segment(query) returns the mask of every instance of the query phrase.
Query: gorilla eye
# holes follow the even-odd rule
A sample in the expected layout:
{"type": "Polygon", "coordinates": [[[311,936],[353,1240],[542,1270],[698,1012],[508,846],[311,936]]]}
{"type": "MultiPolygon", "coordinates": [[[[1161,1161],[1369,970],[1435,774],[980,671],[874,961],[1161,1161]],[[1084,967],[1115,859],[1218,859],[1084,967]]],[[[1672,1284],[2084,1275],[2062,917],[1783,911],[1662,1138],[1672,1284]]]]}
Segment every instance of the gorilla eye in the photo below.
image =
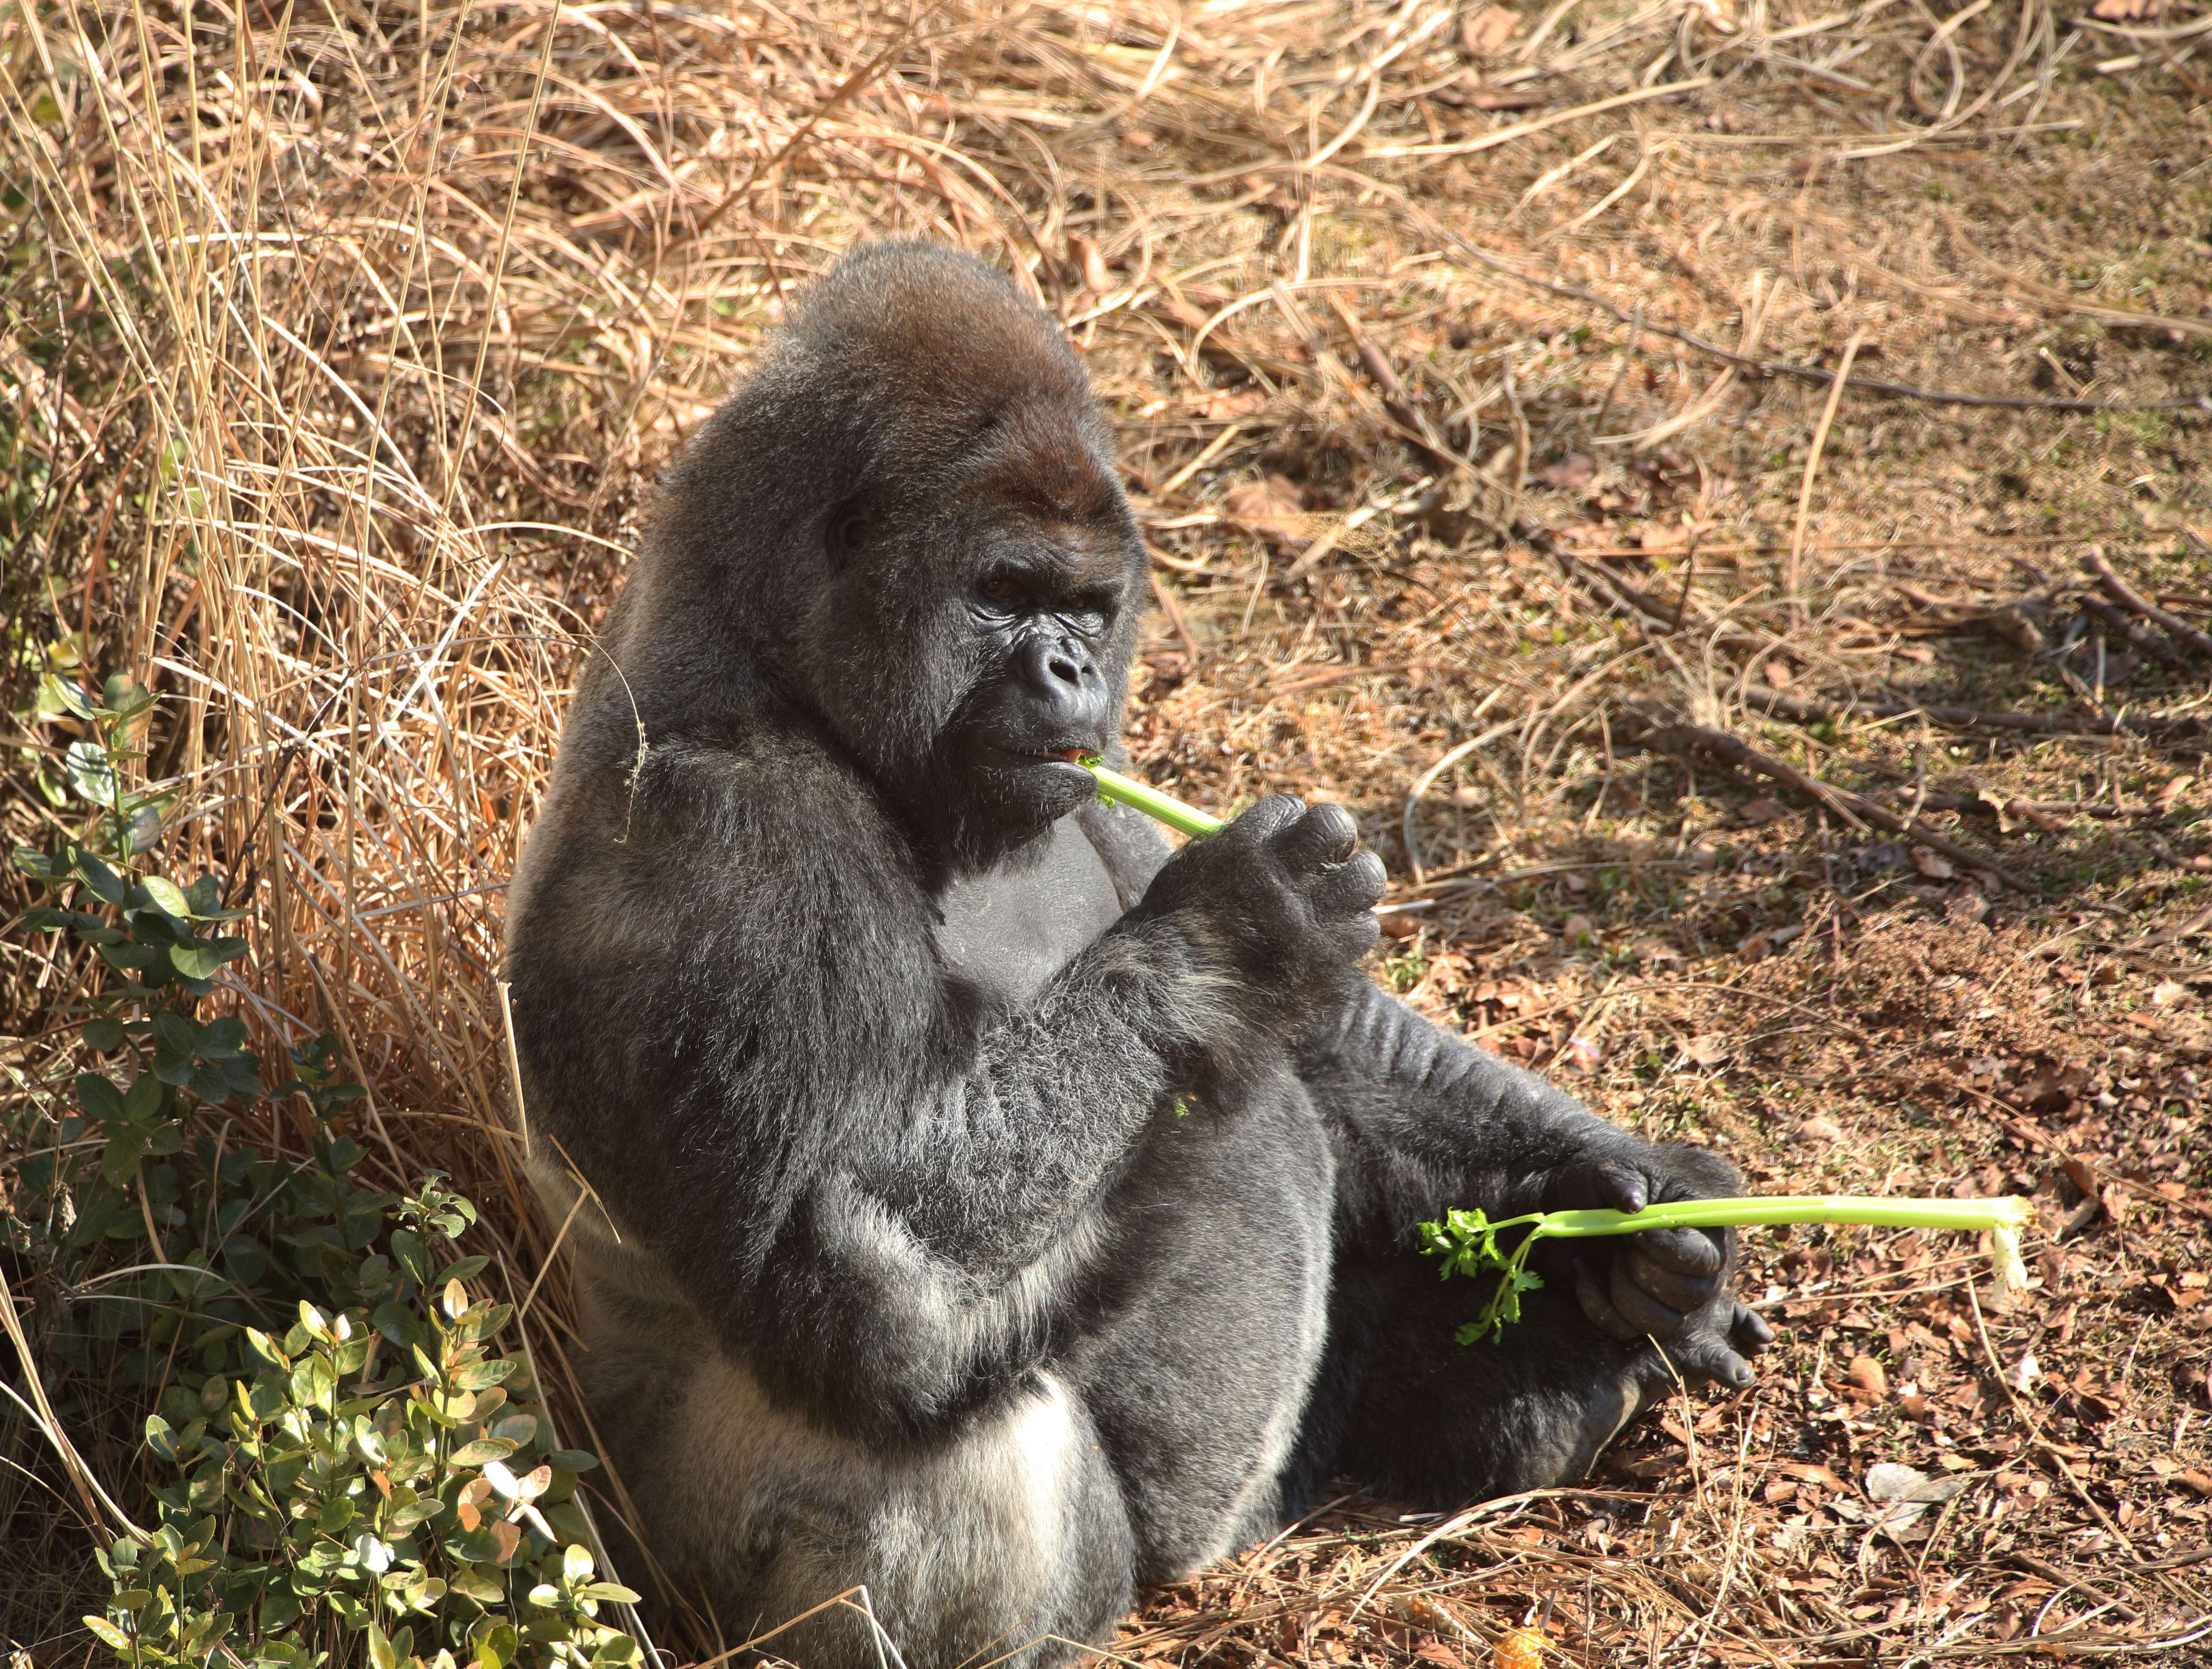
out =
{"type": "Polygon", "coordinates": [[[986,595],[1002,601],[1016,601],[1023,595],[1018,583],[1009,575],[995,574],[987,578],[981,582],[979,589],[986,595]]]}
{"type": "Polygon", "coordinates": [[[869,530],[867,518],[860,514],[833,515],[824,527],[824,552],[833,566],[841,566],[863,544],[869,530]]]}

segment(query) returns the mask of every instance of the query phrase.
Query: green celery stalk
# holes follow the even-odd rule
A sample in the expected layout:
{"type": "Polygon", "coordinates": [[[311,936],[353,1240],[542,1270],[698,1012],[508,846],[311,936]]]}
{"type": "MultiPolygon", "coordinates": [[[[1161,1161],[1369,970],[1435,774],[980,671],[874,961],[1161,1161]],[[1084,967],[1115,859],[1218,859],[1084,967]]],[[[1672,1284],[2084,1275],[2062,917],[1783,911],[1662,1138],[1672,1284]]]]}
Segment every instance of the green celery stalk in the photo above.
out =
{"type": "Polygon", "coordinates": [[[1096,777],[1101,798],[1123,804],[1188,836],[1198,838],[1213,834],[1226,825],[1221,821],[1104,766],[1094,755],[1079,761],[1096,777]]]}
{"type": "Polygon", "coordinates": [[[1826,1223],[1990,1233],[1996,1292],[2002,1299],[2025,1288],[2027,1276],[2019,1246],[2020,1234],[2034,1221],[2030,1202],[2017,1197],[1973,1200],[1846,1196],[1719,1198],[1662,1204],[1632,1214],[1609,1210],[1576,1210],[1531,1214],[1492,1223],[1480,1211],[1449,1211],[1443,1223],[1421,1223],[1424,1252],[1443,1258],[1443,1275],[1499,1272],[1499,1285],[1477,1320],[1460,1330],[1461,1343],[1501,1337],[1504,1325],[1519,1319],[1521,1294],[1543,1283],[1526,1267],[1531,1250],[1540,1239],[1604,1236],[1656,1229],[1826,1223]],[[1500,1250],[1496,1239],[1503,1230],[1522,1228],[1528,1231],[1510,1250],[1500,1250]]]}

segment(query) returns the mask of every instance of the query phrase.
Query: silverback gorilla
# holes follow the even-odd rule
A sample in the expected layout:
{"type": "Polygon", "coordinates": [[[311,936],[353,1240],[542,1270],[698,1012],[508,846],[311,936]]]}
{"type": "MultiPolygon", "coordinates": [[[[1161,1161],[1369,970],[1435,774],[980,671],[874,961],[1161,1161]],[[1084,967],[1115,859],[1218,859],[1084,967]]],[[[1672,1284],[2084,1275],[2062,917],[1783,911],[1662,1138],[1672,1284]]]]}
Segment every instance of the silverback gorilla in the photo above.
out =
{"type": "MultiPolygon", "coordinates": [[[[660,1569],[737,1642],[860,1585],[913,1669],[1019,1654],[1034,1669],[1103,1636],[1144,1583],[1173,1578],[1278,1528],[1340,1474],[1399,1502],[1435,1506],[1570,1479],[1674,1375],[1742,1385],[1766,1329],[1727,1295],[1728,1240],[1692,1231],[1568,1245],[1502,1344],[1454,1342],[1482,1295],[1415,1253],[1415,1224],[1456,1205],[1504,1214],[1729,1193],[1734,1175],[1708,1153],[1646,1144],[1413,1014],[1360,975],[1384,874],[1341,808],[1274,797],[1177,853],[1136,814],[1103,807],[1071,750],[1115,751],[1146,561],[1084,372],[1052,321],[982,263],[923,242],[859,247],[815,286],[758,368],[683,451],[568,719],[550,794],[514,883],[507,953],[536,1186],[574,1251],[592,1419],[660,1569]]],[[[772,1644],[810,1669],[878,1663],[866,1622],[833,1606],[772,1644]]]]}

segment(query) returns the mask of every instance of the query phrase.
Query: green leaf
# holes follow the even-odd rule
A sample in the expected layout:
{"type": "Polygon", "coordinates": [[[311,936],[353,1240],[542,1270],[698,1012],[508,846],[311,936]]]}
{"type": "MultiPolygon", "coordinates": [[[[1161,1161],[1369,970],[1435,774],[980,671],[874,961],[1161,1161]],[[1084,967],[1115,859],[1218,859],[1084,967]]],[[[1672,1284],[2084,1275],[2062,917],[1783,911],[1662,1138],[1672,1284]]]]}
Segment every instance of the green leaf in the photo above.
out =
{"type": "Polygon", "coordinates": [[[122,1630],[103,1618],[87,1615],[81,1619],[87,1629],[112,1649],[127,1658],[134,1657],[132,1643],[122,1630]]]}
{"type": "Polygon", "coordinates": [[[511,1440],[485,1437],[477,1439],[463,1446],[451,1456],[451,1464],[457,1467],[480,1466],[489,1461],[503,1461],[516,1452],[520,1445],[511,1440]]]}
{"type": "Polygon", "coordinates": [[[368,1655],[374,1669],[397,1669],[398,1658],[391,1641],[381,1628],[371,1621],[367,1630],[368,1655]]]}
{"type": "Polygon", "coordinates": [[[122,833],[124,842],[131,854],[136,855],[151,850],[159,841],[161,831],[161,810],[158,804],[149,802],[132,807],[124,817],[122,833]]]}
{"type": "Polygon", "coordinates": [[[562,1575],[564,1581],[572,1586],[586,1581],[593,1573],[593,1560],[588,1550],[580,1545],[571,1545],[565,1549],[562,1555],[562,1575]]]}
{"type": "Polygon", "coordinates": [[[77,847],[70,853],[79,879],[93,889],[93,896],[105,904],[122,904],[131,891],[124,883],[124,878],[101,862],[90,847],[77,847]]]}
{"type": "Polygon", "coordinates": [[[53,713],[66,713],[85,722],[93,722],[97,711],[82,690],[72,681],[48,672],[40,680],[38,705],[40,712],[53,713]]]}
{"type": "Polygon", "coordinates": [[[157,908],[181,920],[189,919],[194,913],[184,890],[167,877],[149,875],[140,883],[157,908]]]}
{"type": "Polygon", "coordinates": [[[557,1450],[546,1457],[548,1461],[555,1469],[573,1473],[580,1473],[597,1467],[599,1464],[598,1458],[591,1453],[577,1449],[557,1450]]]}
{"type": "Polygon", "coordinates": [[[352,1500],[345,1496],[337,1496],[326,1502],[317,1516],[316,1526],[323,1532],[335,1535],[352,1522],[357,1513],[352,1500]]]}
{"type": "Polygon", "coordinates": [[[210,979],[223,964],[244,956],[248,950],[247,941],[234,937],[208,939],[195,938],[173,945],[168,951],[169,962],[181,977],[195,980],[210,979]]]}
{"type": "Polygon", "coordinates": [[[86,1074],[76,1077],[74,1086],[80,1103],[92,1119],[103,1123],[125,1119],[122,1096],[112,1080],[101,1075],[86,1074]]]}
{"type": "Polygon", "coordinates": [[[611,1582],[592,1582],[579,1587],[575,1592],[575,1597],[581,1599],[624,1604],[639,1604],[641,1596],[636,1592],[619,1584],[611,1582]]]}
{"type": "Polygon", "coordinates": [[[134,1081],[119,1100],[121,1115],[135,1123],[149,1123],[161,1114],[165,1103],[162,1079],[152,1075],[142,1075],[134,1081]]]}
{"type": "Polygon", "coordinates": [[[82,1028],[82,1039],[87,1047],[97,1052],[106,1053],[120,1047],[125,1040],[126,1033],[123,1023],[110,1017],[99,1017],[87,1022],[82,1028]]]}
{"type": "Polygon", "coordinates": [[[119,1187],[132,1175],[152,1132],[144,1126],[127,1125],[108,1140],[104,1149],[101,1162],[101,1174],[112,1185],[119,1187]]]}

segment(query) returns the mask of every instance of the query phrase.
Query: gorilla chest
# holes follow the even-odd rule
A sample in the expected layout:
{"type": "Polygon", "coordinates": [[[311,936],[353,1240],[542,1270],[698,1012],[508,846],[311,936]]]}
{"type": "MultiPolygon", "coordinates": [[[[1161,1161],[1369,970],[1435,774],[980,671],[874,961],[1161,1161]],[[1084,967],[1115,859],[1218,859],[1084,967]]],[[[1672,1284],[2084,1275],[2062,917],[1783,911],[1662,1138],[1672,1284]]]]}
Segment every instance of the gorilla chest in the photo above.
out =
{"type": "Polygon", "coordinates": [[[1105,863],[1070,818],[1055,825],[1042,859],[953,881],[937,902],[943,921],[936,931],[937,945],[947,968],[976,984],[989,996],[1016,1005],[1028,1003],[1050,978],[1115,922],[1122,912],[1105,863]]]}

